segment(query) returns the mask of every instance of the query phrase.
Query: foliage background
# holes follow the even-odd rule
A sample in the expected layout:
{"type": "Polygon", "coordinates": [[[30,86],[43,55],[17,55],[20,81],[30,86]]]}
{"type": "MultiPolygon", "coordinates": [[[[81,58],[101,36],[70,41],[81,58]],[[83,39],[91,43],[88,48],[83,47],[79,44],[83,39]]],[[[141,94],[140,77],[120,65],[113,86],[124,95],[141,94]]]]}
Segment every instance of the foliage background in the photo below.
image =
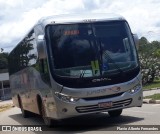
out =
{"type": "Polygon", "coordinates": [[[8,53],[0,53],[0,73],[4,73],[8,72],[8,53]]]}
{"type": "Polygon", "coordinates": [[[144,37],[143,37],[139,40],[138,53],[139,53],[139,57],[141,65],[142,77],[142,81],[143,85],[145,85],[149,83],[152,83],[155,79],[159,79],[160,77],[160,42],[158,41],[154,41],[150,42],[144,37]]]}

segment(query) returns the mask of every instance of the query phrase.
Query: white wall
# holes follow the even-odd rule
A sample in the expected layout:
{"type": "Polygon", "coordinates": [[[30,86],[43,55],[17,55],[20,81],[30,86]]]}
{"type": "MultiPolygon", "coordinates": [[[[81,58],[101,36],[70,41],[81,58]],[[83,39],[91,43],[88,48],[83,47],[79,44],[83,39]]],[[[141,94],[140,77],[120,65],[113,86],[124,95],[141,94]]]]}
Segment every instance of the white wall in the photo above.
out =
{"type": "Polygon", "coordinates": [[[0,81],[4,81],[9,80],[9,74],[7,73],[1,73],[0,76],[0,81]]]}

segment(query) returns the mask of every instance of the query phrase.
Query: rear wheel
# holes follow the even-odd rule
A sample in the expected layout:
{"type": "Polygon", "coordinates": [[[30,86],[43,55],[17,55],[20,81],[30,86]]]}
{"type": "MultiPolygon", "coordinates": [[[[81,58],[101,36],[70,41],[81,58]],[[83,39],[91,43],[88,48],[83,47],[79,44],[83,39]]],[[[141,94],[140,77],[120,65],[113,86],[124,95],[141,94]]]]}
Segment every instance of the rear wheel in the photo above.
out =
{"type": "Polygon", "coordinates": [[[108,111],[108,114],[112,117],[117,117],[121,115],[122,111],[122,109],[118,109],[120,110],[108,111]]]}
{"type": "Polygon", "coordinates": [[[30,112],[26,110],[24,110],[22,103],[22,101],[19,96],[18,100],[19,98],[19,104],[22,114],[23,117],[26,118],[30,117],[31,116],[31,112],[30,112]]]}

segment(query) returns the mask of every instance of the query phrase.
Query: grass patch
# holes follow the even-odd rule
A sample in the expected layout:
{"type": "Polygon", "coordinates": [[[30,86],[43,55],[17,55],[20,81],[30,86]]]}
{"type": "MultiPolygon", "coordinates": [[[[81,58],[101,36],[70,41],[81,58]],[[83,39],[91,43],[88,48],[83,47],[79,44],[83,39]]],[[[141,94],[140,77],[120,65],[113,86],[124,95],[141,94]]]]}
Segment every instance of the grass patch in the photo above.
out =
{"type": "Polygon", "coordinates": [[[160,94],[156,94],[152,95],[144,97],[144,99],[149,99],[156,100],[160,100],[160,94]]]}
{"type": "Polygon", "coordinates": [[[4,111],[13,107],[13,104],[4,104],[6,105],[1,105],[0,108],[0,112],[4,111]]]}
{"type": "Polygon", "coordinates": [[[143,87],[144,91],[146,89],[147,90],[152,88],[156,88],[160,87],[160,80],[156,80],[152,83],[148,84],[144,86],[143,87]]]}

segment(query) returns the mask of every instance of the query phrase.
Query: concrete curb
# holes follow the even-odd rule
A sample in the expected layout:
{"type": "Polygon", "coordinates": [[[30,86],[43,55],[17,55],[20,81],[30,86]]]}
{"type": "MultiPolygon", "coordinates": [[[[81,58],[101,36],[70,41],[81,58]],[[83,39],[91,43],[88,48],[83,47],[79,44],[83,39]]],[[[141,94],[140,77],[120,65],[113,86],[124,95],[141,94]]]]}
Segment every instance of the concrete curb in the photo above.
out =
{"type": "Polygon", "coordinates": [[[143,99],[143,103],[150,104],[160,104],[160,100],[156,100],[148,99],[143,99]]]}
{"type": "Polygon", "coordinates": [[[149,91],[160,90],[160,87],[156,88],[146,89],[143,89],[143,93],[145,91],[149,91]]]}

